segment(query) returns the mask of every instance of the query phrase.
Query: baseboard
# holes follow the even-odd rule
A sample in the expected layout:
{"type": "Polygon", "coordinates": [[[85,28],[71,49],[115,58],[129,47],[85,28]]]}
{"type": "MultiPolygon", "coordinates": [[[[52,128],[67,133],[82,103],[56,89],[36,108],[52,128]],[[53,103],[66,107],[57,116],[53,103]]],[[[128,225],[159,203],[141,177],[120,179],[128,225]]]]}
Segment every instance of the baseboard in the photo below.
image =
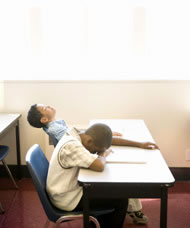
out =
{"type": "MultiPolygon", "coordinates": [[[[28,169],[26,165],[21,165],[20,170],[21,177],[30,177],[30,175],[28,169]]],[[[8,165],[9,168],[14,178],[17,178],[18,170],[18,169],[17,165],[8,165]]],[[[8,174],[4,166],[2,165],[0,165],[0,178],[3,177],[8,177],[8,174]]]]}
{"type": "Polygon", "coordinates": [[[178,181],[190,181],[190,167],[170,167],[170,171],[171,171],[173,175],[177,182],[178,181]]]}
{"type": "MultiPolygon", "coordinates": [[[[171,171],[176,181],[190,181],[190,167],[170,167],[170,171],[171,171]]],[[[21,176],[26,178],[30,177],[30,175],[28,169],[26,165],[21,165],[21,176]]],[[[0,165],[0,178],[3,177],[8,177],[8,175],[3,165],[0,165]]],[[[17,166],[15,165],[9,165],[9,170],[10,168],[11,172],[16,179],[17,170],[17,166]]]]}

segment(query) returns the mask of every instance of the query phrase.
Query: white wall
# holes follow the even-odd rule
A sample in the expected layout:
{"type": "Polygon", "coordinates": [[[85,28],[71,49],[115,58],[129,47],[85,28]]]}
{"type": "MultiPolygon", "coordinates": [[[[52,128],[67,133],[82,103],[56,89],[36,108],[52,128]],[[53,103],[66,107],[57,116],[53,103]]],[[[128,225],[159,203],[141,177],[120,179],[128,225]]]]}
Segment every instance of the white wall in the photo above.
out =
{"type": "Polygon", "coordinates": [[[0,81],[0,110],[3,110],[4,108],[4,82],[2,81],[0,81]]]}
{"type": "MultiPolygon", "coordinates": [[[[105,118],[119,118],[144,119],[156,142],[159,146],[167,163],[171,167],[190,167],[190,161],[185,161],[185,150],[190,148],[190,81],[88,81],[84,82],[70,81],[57,81],[53,82],[43,81],[4,81],[4,108],[0,111],[9,112],[14,112],[23,113],[20,122],[20,131],[22,164],[25,164],[25,156],[29,147],[35,143],[39,143],[44,151],[47,139],[42,130],[33,128],[28,124],[26,118],[27,112],[31,104],[38,103],[50,104],[56,107],[57,111],[57,119],[62,118],[70,125],[80,125],[87,126],[90,119],[105,118]]],[[[14,141],[14,135],[6,136],[1,141],[8,143],[14,141]]],[[[8,157],[8,163],[15,163],[17,158],[8,157]]]]}

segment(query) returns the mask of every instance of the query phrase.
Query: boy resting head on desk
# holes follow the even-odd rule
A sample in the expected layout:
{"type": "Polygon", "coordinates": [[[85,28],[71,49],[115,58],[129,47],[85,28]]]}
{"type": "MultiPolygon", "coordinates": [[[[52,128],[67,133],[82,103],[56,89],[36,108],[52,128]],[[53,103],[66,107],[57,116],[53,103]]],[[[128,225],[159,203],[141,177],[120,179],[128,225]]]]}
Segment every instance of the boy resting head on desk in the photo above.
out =
{"type": "MultiPolygon", "coordinates": [[[[78,183],[78,174],[81,167],[91,169],[95,171],[103,171],[106,163],[106,157],[108,154],[106,150],[111,146],[112,138],[112,131],[106,124],[94,124],[82,133],[73,128],[68,130],[58,143],[53,152],[49,165],[46,188],[49,195],[50,199],[55,206],[66,211],[79,210],[83,210],[83,192],[82,187],[78,183]],[[97,152],[101,154],[101,155],[94,154],[97,152]]],[[[93,198],[90,202],[90,208],[95,209],[99,208],[100,210],[106,207],[115,209],[114,211],[109,217],[103,216],[100,222],[102,227],[122,228],[126,213],[128,200],[124,198],[114,199],[98,199],[95,194],[93,198]]]]}

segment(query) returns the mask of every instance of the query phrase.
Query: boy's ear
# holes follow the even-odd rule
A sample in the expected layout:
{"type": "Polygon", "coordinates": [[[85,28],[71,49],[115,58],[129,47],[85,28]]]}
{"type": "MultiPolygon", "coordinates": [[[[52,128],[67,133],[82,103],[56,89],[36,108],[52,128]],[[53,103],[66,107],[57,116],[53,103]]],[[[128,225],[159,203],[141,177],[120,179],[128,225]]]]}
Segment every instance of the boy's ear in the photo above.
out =
{"type": "Polygon", "coordinates": [[[43,124],[47,124],[48,122],[48,118],[44,116],[45,117],[41,117],[40,122],[43,124]]]}
{"type": "Polygon", "coordinates": [[[86,136],[86,141],[88,145],[89,145],[93,143],[93,140],[91,136],[87,135],[86,136]]]}

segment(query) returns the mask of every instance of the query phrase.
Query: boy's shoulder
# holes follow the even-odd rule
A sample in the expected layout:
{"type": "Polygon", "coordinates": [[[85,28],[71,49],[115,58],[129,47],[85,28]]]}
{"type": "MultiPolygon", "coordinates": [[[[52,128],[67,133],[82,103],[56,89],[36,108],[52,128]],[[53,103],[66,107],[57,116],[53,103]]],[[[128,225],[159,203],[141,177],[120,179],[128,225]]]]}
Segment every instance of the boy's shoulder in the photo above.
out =
{"type": "Polygon", "coordinates": [[[58,148],[58,150],[62,147],[63,147],[68,144],[72,144],[73,146],[75,145],[79,146],[80,145],[82,146],[81,142],[80,137],[77,132],[74,128],[70,128],[72,129],[68,129],[64,136],[60,139],[56,147],[57,150],[58,148]]]}

